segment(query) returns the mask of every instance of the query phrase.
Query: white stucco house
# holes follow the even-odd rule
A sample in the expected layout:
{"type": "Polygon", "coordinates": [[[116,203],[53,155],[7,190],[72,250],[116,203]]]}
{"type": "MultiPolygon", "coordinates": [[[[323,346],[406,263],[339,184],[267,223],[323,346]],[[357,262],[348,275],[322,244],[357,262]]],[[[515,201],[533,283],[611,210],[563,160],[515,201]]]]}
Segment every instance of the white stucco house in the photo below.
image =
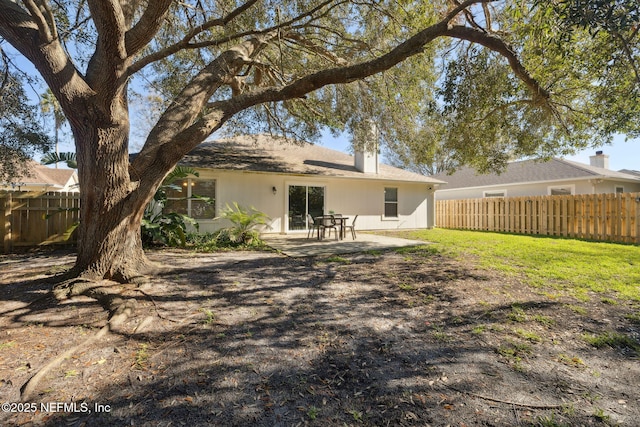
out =
{"type": "Polygon", "coordinates": [[[598,150],[595,155],[590,157],[590,165],[556,158],[547,161],[529,160],[511,162],[502,174],[479,174],[473,169],[465,167],[450,175],[444,173],[433,175],[434,178],[446,181],[437,191],[436,196],[438,200],[468,199],[492,197],[520,197],[529,196],[640,192],[640,172],[630,170],[614,171],[609,169],[609,156],[598,150]]]}
{"type": "Polygon", "coordinates": [[[27,165],[30,174],[11,179],[11,182],[6,182],[0,183],[0,191],[18,191],[41,192],[48,192],[52,191],[61,192],[79,192],[79,181],[77,171],[73,169],[59,168],[58,169],[40,164],[34,161],[29,161],[27,165]]]}
{"type": "Polygon", "coordinates": [[[188,214],[198,220],[201,232],[213,231],[227,225],[220,219],[215,219],[225,207],[236,202],[243,207],[253,207],[269,216],[268,224],[262,231],[268,233],[306,233],[308,229],[307,215],[315,216],[334,213],[352,218],[358,215],[356,227],[360,230],[409,229],[432,228],[435,224],[435,211],[434,192],[442,181],[379,163],[377,153],[357,153],[353,156],[313,144],[302,142],[295,143],[265,135],[239,137],[203,143],[187,155],[179,164],[195,168],[200,176],[181,180],[182,191],[171,192],[165,209],[188,214]],[[184,199],[193,195],[207,196],[215,199],[214,207],[193,199],[184,199]]]}

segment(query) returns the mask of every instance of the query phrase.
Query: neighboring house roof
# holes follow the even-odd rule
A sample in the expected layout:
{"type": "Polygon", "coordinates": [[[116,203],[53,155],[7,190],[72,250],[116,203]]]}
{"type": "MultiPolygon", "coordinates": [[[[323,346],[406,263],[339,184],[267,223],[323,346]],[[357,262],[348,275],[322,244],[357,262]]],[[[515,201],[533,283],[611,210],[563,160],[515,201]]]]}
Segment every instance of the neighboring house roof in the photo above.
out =
{"type": "Polygon", "coordinates": [[[640,171],[633,170],[627,169],[621,169],[619,172],[631,175],[634,175],[640,177],[640,171]]]}
{"type": "Polygon", "coordinates": [[[450,189],[479,187],[500,185],[552,181],[588,179],[610,179],[640,183],[640,177],[632,174],[605,169],[563,159],[553,158],[547,161],[533,160],[527,160],[512,162],[508,164],[504,172],[500,174],[493,173],[489,174],[478,174],[474,169],[467,167],[462,168],[450,175],[443,173],[433,175],[434,178],[444,180],[448,183],[443,186],[444,190],[450,189]]]}
{"type": "Polygon", "coordinates": [[[8,185],[13,184],[17,186],[47,186],[58,189],[61,189],[68,185],[76,183],[74,182],[76,181],[70,182],[76,172],[74,169],[57,169],[51,168],[33,161],[29,161],[27,166],[31,174],[14,178],[8,185]]]}
{"type": "Polygon", "coordinates": [[[180,165],[201,168],[235,171],[247,171],[263,173],[294,174],[363,179],[430,183],[439,184],[444,182],[437,179],[410,172],[383,164],[379,165],[378,174],[364,173],[357,170],[354,165],[354,157],[342,152],[305,142],[287,142],[285,139],[264,135],[238,137],[203,143],[190,152],[180,161],[180,165]]]}

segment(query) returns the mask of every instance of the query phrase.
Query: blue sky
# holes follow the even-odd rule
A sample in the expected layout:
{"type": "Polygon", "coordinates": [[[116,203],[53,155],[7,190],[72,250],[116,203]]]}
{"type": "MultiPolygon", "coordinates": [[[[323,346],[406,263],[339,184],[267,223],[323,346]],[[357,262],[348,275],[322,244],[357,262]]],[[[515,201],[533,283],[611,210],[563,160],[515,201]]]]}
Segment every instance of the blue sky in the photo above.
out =
{"type": "MultiPolygon", "coordinates": [[[[589,157],[595,154],[596,151],[602,150],[604,154],[609,155],[609,169],[614,170],[627,169],[640,171],[640,139],[630,140],[626,141],[624,136],[615,137],[613,144],[581,151],[574,155],[565,157],[566,159],[582,163],[589,164],[589,157]]],[[[345,152],[350,152],[350,145],[348,139],[344,137],[335,138],[328,134],[321,139],[321,145],[333,149],[345,152]]]]}
{"type": "Polygon", "coordinates": [[[566,157],[566,159],[588,164],[589,162],[589,156],[593,155],[598,150],[602,150],[604,154],[609,155],[609,169],[614,170],[627,169],[640,171],[640,140],[638,139],[625,141],[625,136],[620,136],[615,138],[613,144],[593,149],[585,150],[573,156],[566,157]]]}

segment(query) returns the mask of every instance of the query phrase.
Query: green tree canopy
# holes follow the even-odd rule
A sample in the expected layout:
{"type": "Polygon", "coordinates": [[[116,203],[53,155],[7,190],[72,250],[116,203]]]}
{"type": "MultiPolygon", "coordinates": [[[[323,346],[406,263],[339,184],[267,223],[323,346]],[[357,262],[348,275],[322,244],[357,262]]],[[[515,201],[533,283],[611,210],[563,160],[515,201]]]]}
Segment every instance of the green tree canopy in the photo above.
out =
{"type": "Polygon", "coordinates": [[[37,117],[33,114],[33,107],[29,105],[27,97],[22,86],[23,82],[19,74],[11,70],[10,61],[0,46],[0,182],[10,182],[15,178],[28,174],[27,163],[36,153],[48,151],[52,142],[42,131],[38,123],[37,117]]]}
{"type": "MultiPolygon", "coordinates": [[[[579,149],[609,144],[617,133],[622,133],[632,138],[640,136],[640,36],[640,4],[636,1],[568,0],[550,2],[486,2],[482,14],[464,15],[469,24],[505,40],[531,75],[551,96],[551,108],[540,108],[538,101],[513,73],[507,59],[498,53],[465,43],[447,43],[442,45],[437,58],[441,66],[435,84],[412,85],[412,102],[403,104],[403,111],[383,123],[392,123],[387,140],[388,157],[396,164],[424,173],[431,173],[468,164],[481,171],[502,168],[508,160],[526,157],[546,157],[571,154],[579,149]]],[[[412,74],[423,75],[420,63],[412,74]]]]}

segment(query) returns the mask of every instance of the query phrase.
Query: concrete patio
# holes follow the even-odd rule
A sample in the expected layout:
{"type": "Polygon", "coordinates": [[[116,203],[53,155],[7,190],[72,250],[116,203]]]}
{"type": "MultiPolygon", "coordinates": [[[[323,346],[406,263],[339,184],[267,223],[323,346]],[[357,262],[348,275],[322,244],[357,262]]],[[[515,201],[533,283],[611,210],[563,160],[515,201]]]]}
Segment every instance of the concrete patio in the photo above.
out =
{"type": "Polygon", "coordinates": [[[391,249],[426,244],[426,242],[359,232],[356,239],[352,240],[350,236],[342,240],[336,240],[333,238],[327,238],[323,240],[318,240],[314,238],[307,239],[306,234],[291,234],[293,235],[267,234],[262,236],[263,240],[272,248],[280,251],[286,255],[292,257],[325,256],[340,254],[391,249]]]}

